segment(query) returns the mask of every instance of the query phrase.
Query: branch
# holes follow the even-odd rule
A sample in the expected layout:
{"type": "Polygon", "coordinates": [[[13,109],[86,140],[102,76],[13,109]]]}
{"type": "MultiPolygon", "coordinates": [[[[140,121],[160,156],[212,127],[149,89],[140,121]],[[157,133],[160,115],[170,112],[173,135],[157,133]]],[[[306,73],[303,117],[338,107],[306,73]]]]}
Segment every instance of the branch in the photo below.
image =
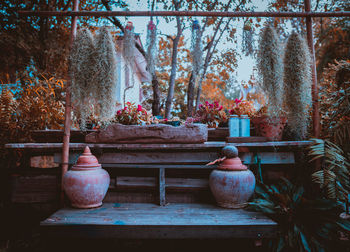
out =
{"type": "MultiPolygon", "coordinates": [[[[110,21],[124,33],[125,31],[125,30],[122,24],[117,18],[113,16],[109,19],[108,20],[110,21]]],[[[135,46],[141,54],[145,57],[146,57],[146,53],[142,47],[136,42],[135,41],[135,46]]],[[[102,0],[102,4],[104,5],[107,10],[107,11],[111,11],[111,9],[108,3],[109,3],[108,0],[102,0]]]]}

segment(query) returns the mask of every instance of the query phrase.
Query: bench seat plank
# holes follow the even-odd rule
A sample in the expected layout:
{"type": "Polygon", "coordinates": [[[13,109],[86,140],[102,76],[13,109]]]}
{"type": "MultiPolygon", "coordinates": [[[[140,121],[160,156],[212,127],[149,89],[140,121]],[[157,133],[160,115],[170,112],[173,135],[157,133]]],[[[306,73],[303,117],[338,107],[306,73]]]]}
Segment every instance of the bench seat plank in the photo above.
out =
{"type": "Polygon", "coordinates": [[[156,239],[163,238],[172,239],[221,238],[255,238],[274,237],[277,229],[277,224],[259,213],[249,212],[242,209],[226,209],[208,204],[171,204],[161,207],[154,204],[142,203],[105,203],[102,207],[94,209],[77,209],[67,208],[59,210],[47,219],[41,222],[41,227],[46,231],[42,232],[50,236],[61,237],[65,236],[74,237],[137,239],[156,239]]]}

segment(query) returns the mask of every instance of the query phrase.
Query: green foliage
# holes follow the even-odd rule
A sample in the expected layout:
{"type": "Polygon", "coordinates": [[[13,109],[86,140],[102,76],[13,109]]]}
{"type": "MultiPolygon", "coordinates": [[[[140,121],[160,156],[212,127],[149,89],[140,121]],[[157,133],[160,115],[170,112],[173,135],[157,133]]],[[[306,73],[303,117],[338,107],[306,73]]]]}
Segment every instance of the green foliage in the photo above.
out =
{"type": "Polygon", "coordinates": [[[350,221],[339,217],[343,207],[337,202],[332,200],[319,198],[314,199],[310,199],[305,195],[303,186],[296,186],[284,178],[277,184],[269,186],[262,184],[258,184],[255,189],[256,196],[254,200],[248,204],[248,209],[263,213],[279,224],[280,231],[278,239],[271,242],[271,248],[275,251],[325,251],[330,249],[333,242],[339,240],[339,231],[346,232],[350,232],[350,221]]]}
{"type": "Polygon", "coordinates": [[[331,142],[327,140],[314,139],[314,144],[309,147],[309,154],[312,158],[311,161],[322,159],[323,162],[322,169],[313,173],[312,177],[313,181],[320,185],[321,189],[325,191],[328,198],[333,199],[340,200],[344,202],[347,201],[350,190],[350,164],[349,160],[345,155],[341,148],[331,142]]]}
{"type": "Polygon", "coordinates": [[[64,80],[58,80],[52,77],[48,79],[43,76],[35,77],[35,76],[28,79],[22,80],[23,86],[21,87],[13,88],[13,90],[8,89],[4,89],[0,96],[0,139],[1,137],[0,143],[3,144],[10,142],[17,142],[30,141],[30,131],[33,130],[56,129],[62,129],[64,120],[64,108],[63,104],[64,84],[64,80]],[[14,96],[11,91],[15,92],[14,96]]]}
{"type": "Polygon", "coordinates": [[[322,136],[326,138],[329,138],[347,152],[350,152],[350,60],[346,61],[335,61],[335,63],[329,65],[324,71],[320,83],[320,104],[322,136]]]}

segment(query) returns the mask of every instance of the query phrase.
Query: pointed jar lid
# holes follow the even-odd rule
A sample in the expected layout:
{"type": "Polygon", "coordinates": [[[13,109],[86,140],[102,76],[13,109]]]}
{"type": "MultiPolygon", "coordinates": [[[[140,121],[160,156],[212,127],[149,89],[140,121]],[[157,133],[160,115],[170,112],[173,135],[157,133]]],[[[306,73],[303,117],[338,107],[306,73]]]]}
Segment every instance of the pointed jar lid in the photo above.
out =
{"type": "Polygon", "coordinates": [[[101,166],[98,162],[97,158],[93,155],[92,154],[89,147],[87,146],[86,146],[82,155],[80,156],[79,157],[76,163],[72,168],[72,170],[83,170],[96,169],[101,168],[101,166]]]}
{"type": "Polygon", "coordinates": [[[237,171],[247,170],[247,166],[243,165],[239,157],[238,156],[238,149],[234,146],[225,146],[222,150],[222,152],[226,158],[226,159],[216,168],[220,170],[237,171]]]}

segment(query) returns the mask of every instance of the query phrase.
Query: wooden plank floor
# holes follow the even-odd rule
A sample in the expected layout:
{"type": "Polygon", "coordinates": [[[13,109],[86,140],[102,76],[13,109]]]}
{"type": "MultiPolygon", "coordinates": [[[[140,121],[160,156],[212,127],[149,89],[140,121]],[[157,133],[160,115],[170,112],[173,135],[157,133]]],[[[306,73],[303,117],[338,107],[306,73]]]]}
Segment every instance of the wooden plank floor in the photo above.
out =
{"type": "Polygon", "coordinates": [[[219,239],[236,238],[257,238],[274,237],[277,229],[277,224],[271,220],[258,213],[250,212],[240,209],[226,209],[207,204],[171,204],[161,207],[155,204],[141,203],[105,203],[102,207],[94,209],[78,209],[66,208],[58,211],[41,223],[42,233],[49,236],[62,237],[99,238],[140,239],[186,239],[209,238],[219,239]]]}

